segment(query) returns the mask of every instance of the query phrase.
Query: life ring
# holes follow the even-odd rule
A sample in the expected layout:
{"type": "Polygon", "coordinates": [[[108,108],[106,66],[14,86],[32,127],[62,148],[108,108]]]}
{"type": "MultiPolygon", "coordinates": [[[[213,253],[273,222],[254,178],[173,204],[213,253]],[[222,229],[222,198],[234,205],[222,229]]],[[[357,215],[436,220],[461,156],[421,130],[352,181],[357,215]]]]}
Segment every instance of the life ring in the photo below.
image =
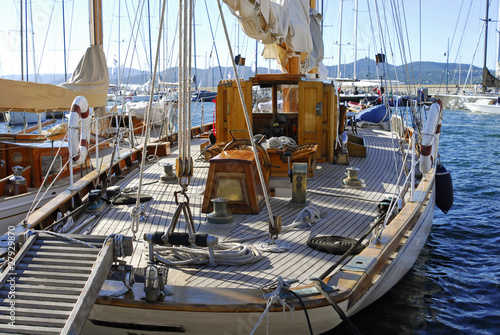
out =
{"type": "Polygon", "coordinates": [[[73,156],[73,162],[77,164],[83,164],[85,161],[88,154],[88,149],[90,137],[90,112],[88,103],[85,97],[81,96],[77,96],[74,100],[71,107],[68,123],[69,133],[69,153],[72,158],[73,156]],[[80,119],[81,121],[81,128],[80,125],[80,119]]]}
{"type": "Polygon", "coordinates": [[[441,130],[442,114],[442,103],[439,99],[431,105],[423,131],[420,152],[421,155],[420,160],[420,169],[422,173],[428,173],[432,168],[434,161],[434,157],[436,153],[434,146],[434,142],[436,141],[436,135],[439,136],[441,130]]]}

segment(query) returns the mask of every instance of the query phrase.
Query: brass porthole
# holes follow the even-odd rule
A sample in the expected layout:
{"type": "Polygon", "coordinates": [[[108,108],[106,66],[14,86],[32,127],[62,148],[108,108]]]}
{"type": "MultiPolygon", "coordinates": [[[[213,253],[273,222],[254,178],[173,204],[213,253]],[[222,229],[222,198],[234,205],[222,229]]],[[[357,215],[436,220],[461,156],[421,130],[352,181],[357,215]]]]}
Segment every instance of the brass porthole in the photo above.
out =
{"type": "Polygon", "coordinates": [[[22,154],[20,153],[22,152],[14,152],[12,155],[12,159],[14,163],[19,164],[22,162],[23,158],[22,154]]]}

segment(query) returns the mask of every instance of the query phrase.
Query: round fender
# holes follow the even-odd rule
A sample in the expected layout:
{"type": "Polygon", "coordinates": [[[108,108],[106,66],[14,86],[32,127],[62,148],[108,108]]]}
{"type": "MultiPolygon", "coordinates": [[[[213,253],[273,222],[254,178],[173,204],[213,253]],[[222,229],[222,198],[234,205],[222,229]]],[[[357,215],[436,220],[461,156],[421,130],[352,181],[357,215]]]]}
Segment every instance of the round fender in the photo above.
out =
{"type": "Polygon", "coordinates": [[[87,100],[84,96],[79,96],[74,99],[71,108],[68,122],[69,134],[69,153],[75,164],[83,164],[85,161],[88,154],[88,149],[90,137],[90,112],[87,100]],[[81,121],[81,127],[80,124],[80,119],[81,121]]]}

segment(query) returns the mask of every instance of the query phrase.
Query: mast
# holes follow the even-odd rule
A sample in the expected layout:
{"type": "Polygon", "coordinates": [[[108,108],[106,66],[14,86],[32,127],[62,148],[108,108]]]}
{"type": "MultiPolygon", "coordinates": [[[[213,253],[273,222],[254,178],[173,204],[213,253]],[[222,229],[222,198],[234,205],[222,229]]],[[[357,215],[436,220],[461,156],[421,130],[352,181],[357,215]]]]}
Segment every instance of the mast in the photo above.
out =
{"type": "Polygon", "coordinates": [[[121,1],[119,1],[118,4],[118,56],[117,77],[117,87],[118,91],[120,91],[121,81],[121,1]]]}
{"type": "Polygon", "coordinates": [[[353,77],[355,81],[357,78],[357,32],[358,12],[358,0],[355,0],[355,11],[354,30],[354,72],[353,77]]]}
{"type": "Polygon", "coordinates": [[[23,2],[24,1],[20,0],[20,36],[21,56],[21,80],[24,80],[24,61],[23,38],[23,2]]]}
{"type": "MultiPolygon", "coordinates": [[[[484,53],[483,72],[486,67],[487,59],[487,45],[488,27],[488,23],[489,17],[488,19],[489,13],[489,0],[486,0],[486,6],[485,25],[485,40],[484,53]]],[[[482,92],[484,93],[486,90],[486,88],[484,84],[482,86],[482,92]]]]}
{"type": "Polygon", "coordinates": [[[196,40],[196,29],[195,16],[196,18],[195,11],[195,3],[197,2],[193,2],[193,15],[192,22],[193,42],[194,62],[194,75],[193,80],[194,88],[195,92],[198,91],[197,77],[197,59],[196,40]]]}
{"type": "Polygon", "coordinates": [[[500,78],[500,7],[499,5],[499,9],[498,18],[499,18],[497,28],[497,54],[496,73],[496,77],[499,78],[500,78]]]}
{"type": "Polygon", "coordinates": [[[102,17],[102,5],[101,0],[89,0],[90,12],[90,43],[92,46],[101,45],[103,44],[102,17]]]}
{"type": "Polygon", "coordinates": [[[342,34],[342,18],[343,0],[340,0],[340,12],[339,33],[338,52],[338,65],[337,78],[341,78],[341,50],[342,40],[341,42],[342,34]]]}
{"type": "Polygon", "coordinates": [[[25,50],[26,58],[26,80],[29,81],[28,62],[28,57],[29,59],[28,52],[28,22],[27,13],[28,11],[27,0],[25,0],[25,9],[24,13],[25,17],[25,24],[26,28],[25,39],[26,46],[25,50]]]}
{"type": "MultiPolygon", "coordinates": [[[[149,39],[150,43],[149,44],[150,62],[150,76],[151,80],[153,80],[152,75],[153,77],[153,73],[152,66],[153,66],[152,62],[153,62],[152,58],[152,54],[151,35],[151,25],[150,6],[150,2],[149,0],[147,1],[148,9],[148,19],[149,35],[149,39]]],[[[150,83],[150,87],[152,87],[152,83],[150,83]]]]}
{"type": "Polygon", "coordinates": [[[65,81],[67,81],[67,73],[66,54],[66,48],[65,29],[65,5],[64,7],[65,0],[62,0],[62,15],[63,33],[63,47],[64,61],[64,65],[65,81]]]}

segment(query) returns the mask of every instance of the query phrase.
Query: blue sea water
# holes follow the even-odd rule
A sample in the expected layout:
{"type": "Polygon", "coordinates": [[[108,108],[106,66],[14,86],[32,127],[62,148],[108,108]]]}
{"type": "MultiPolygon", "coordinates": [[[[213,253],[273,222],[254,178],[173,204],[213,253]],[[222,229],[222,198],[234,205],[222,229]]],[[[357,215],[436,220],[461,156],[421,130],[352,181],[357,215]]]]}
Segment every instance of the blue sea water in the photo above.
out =
{"type": "MultiPolygon", "coordinates": [[[[352,320],[362,334],[500,334],[500,144],[500,115],[479,114],[460,110],[445,110],[440,145],[441,162],[452,174],[455,198],[453,207],[446,215],[436,208],[434,222],[428,241],[415,265],[395,287],[375,303],[354,316],[352,320]]],[[[328,334],[350,334],[346,327],[342,325],[328,334]]]]}

